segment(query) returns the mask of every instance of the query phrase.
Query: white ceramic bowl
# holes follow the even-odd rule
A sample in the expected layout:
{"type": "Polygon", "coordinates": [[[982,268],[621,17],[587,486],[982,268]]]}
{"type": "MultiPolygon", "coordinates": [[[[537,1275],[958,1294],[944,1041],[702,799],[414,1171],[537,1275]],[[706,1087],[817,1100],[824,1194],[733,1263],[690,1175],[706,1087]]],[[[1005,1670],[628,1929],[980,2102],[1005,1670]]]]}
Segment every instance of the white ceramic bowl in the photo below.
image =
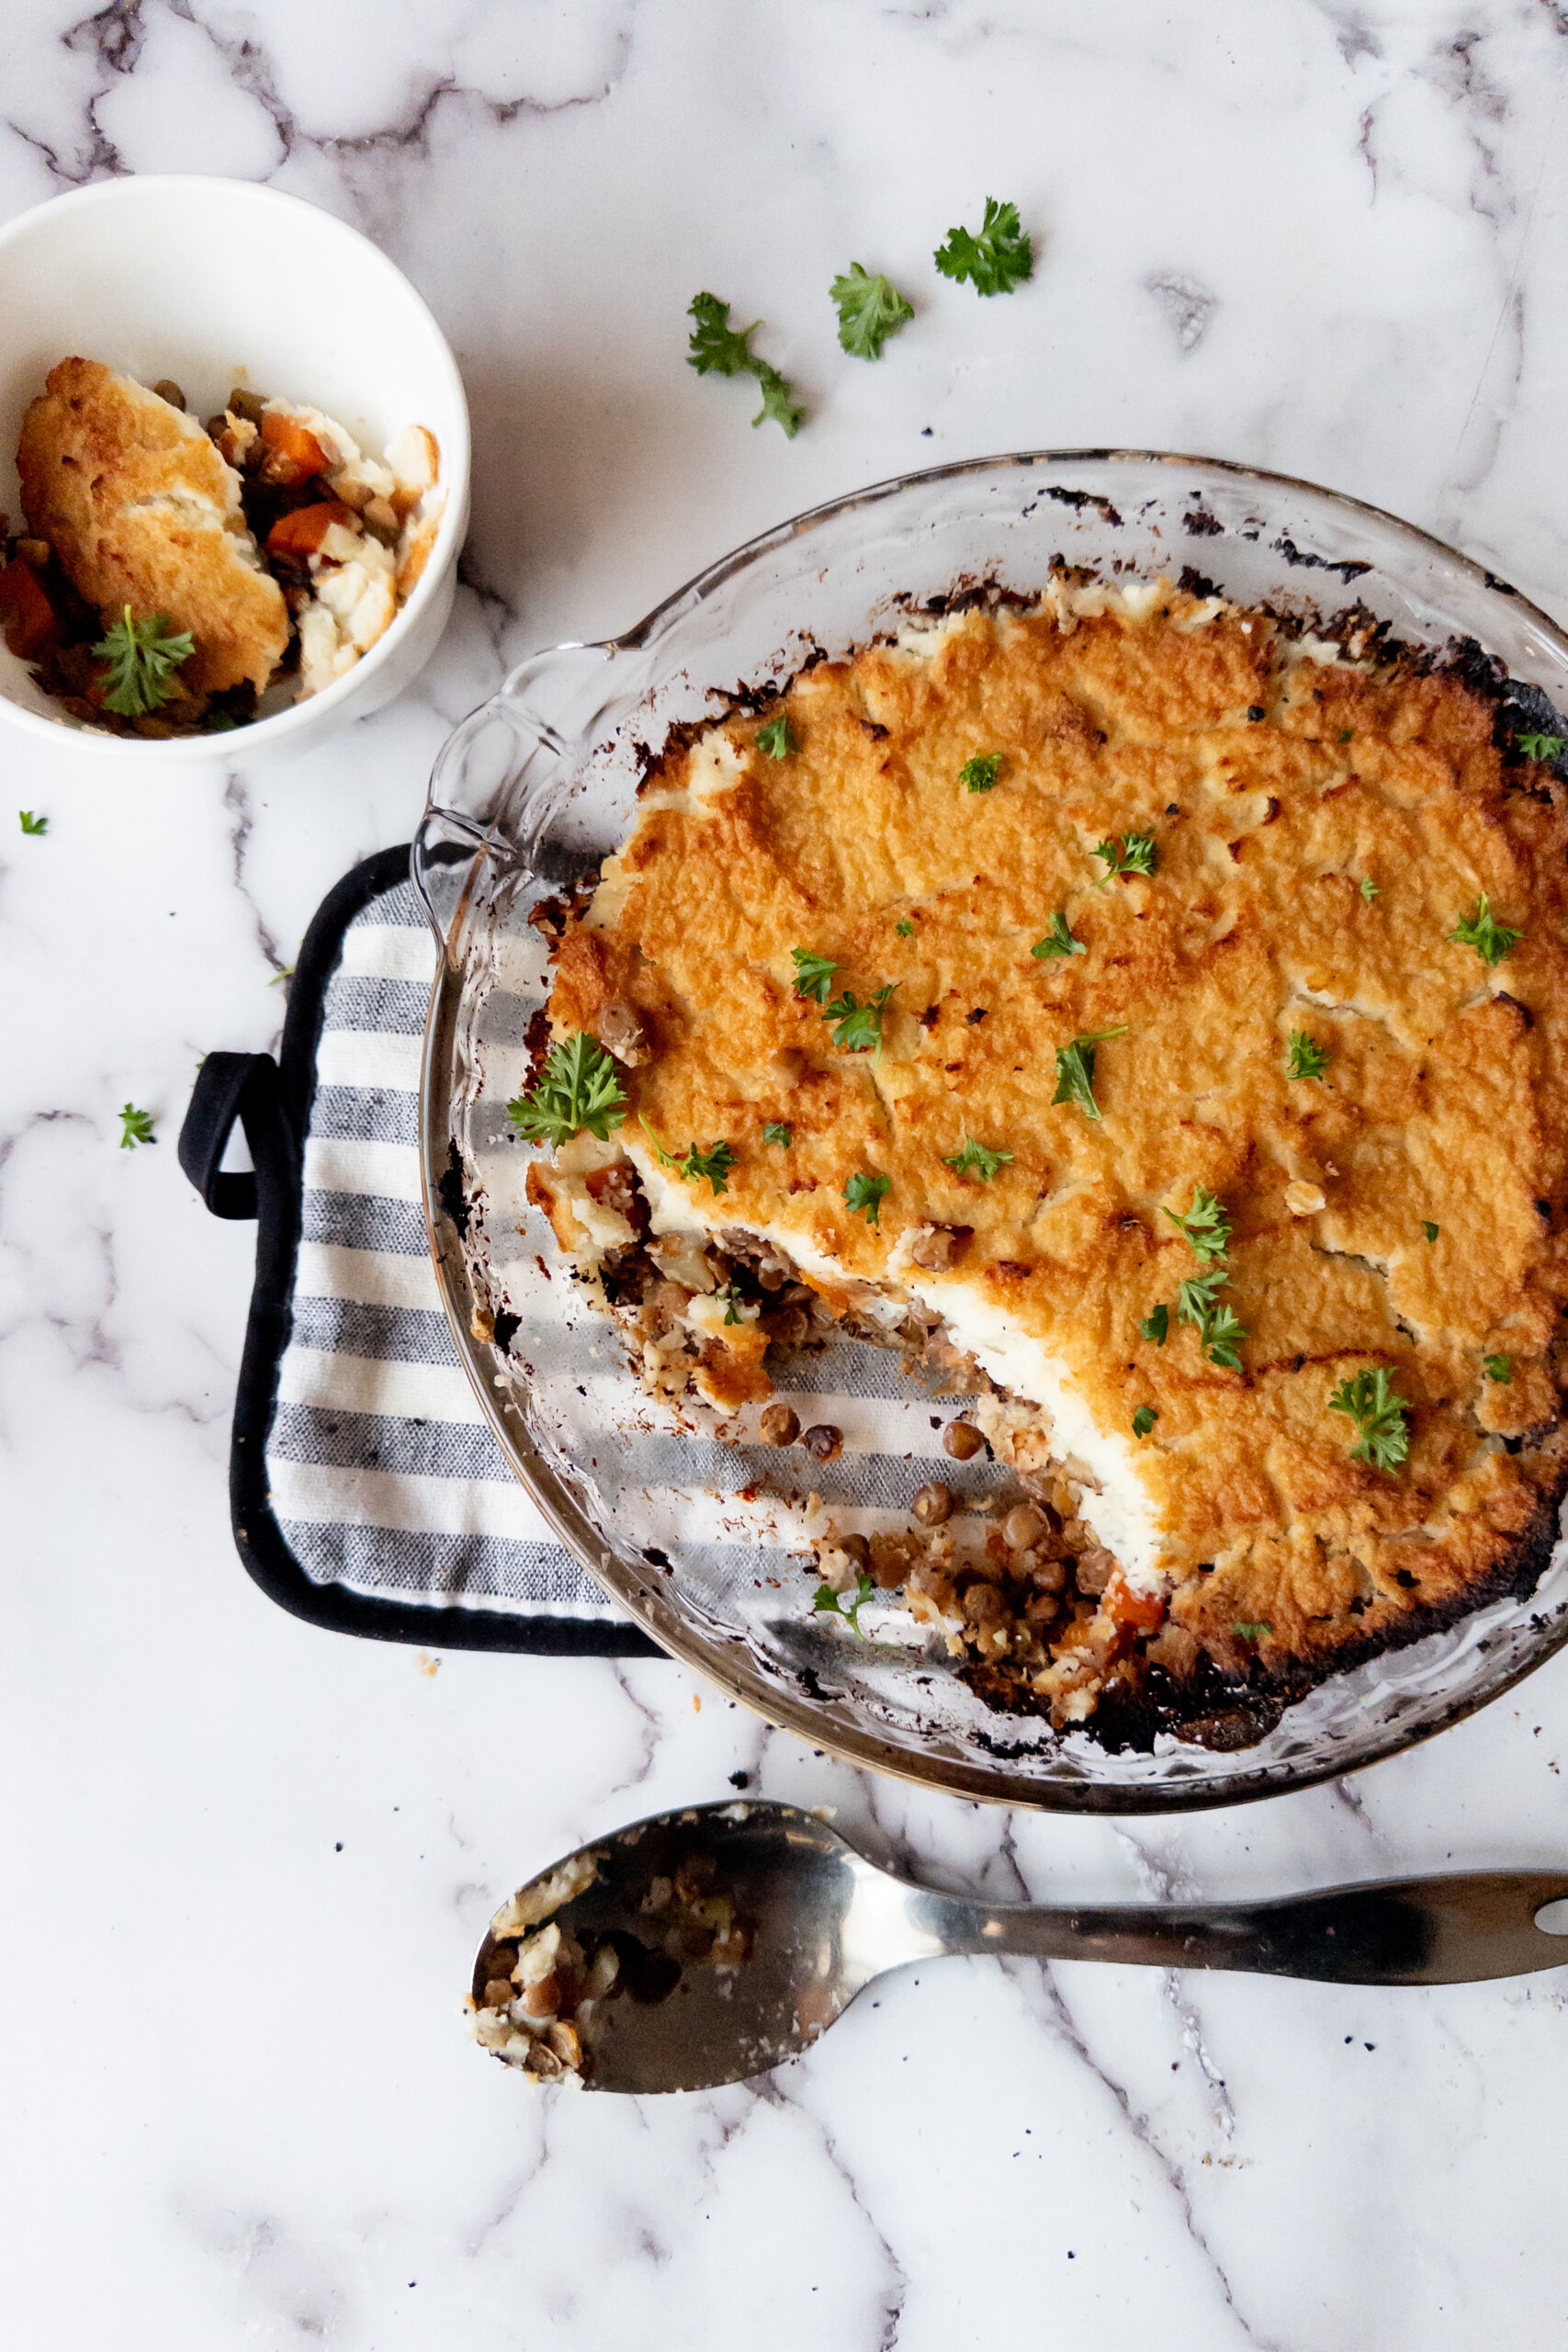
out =
{"type": "Polygon", "coordinates": [[[23,413],[52,365],[67,355],[96,359],[150,383],[167,377],[182,385],[191,414],[203,418],[221,408],[232,383],[322,409],[377,456],[404,424],[423,424],[435,435],[446,498],[437,539],[422,577],[389,628],[349,673],[326,690],[229,736],[131,741],[74,726],[0,643],[0,724],[37,739],[59,736],[117,763],[256,760],[314,747],[338,726],[379,708],[409,683],[433,651],[449,614],[468,510],[469,429],[465,394],[453,356],[429,309],[391,261],[355,230],[302,200],[249,182],[160,175],[100,182],[48,202],[0,229],[0,510],[21,519],[14,458],[23,413]]]}

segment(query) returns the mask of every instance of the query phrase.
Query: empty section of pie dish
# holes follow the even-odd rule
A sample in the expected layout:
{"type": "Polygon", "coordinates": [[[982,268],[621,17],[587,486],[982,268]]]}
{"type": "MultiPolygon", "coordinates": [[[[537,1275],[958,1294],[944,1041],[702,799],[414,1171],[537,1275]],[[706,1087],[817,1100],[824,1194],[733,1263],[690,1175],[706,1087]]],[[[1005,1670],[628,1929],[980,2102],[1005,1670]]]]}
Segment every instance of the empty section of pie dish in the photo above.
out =
{"type": "MultiPolygon", "coordinates": [[[[434,650],[450,610],[468,511],[469,427],[462,383],[446,340],[421,296],[385,254],[345,222],[296,198],[248,182],[156,174],[100,182],[49,201],[0,230],[0,301],[7,329],[0,372],[0,508],[18,528],[19,487],[14,463],[24,415],[61,361],[84,358],[152,389],[164,380],[180,388],[191,420],[221,416],[236,385],[345,435],[379,481],[384,458],[414,426],[429,435],[437,478],[429,501],[433,526],[419,571],[378,629],[324,627],[329,613],[316,613],[314,677],[319,689],[294,699],[291,676],[238,736],[247,763],[309,749],[346,721],[377,711],[409,684],[434,650]]],[[[0,723],[40,741],[63,738],[86,753],[122,763],[210,762],[238,746],[201,733],[145,741],[77,724],[15,654],[0,645],[0,723]]]]}
{"type": "Polygon", "coordinates": [[[807,666],[1001,590],[1033,601],[1064,566],[1109,584],[1187,576],[1189,589],[1309,626],[1354,605],[1403,646],[1437,654],[1468,639],[1507,670],[1507,712],[1518,730],[1551,731],[1568,699],[1568,639],[1526,599],[1417,530],[1331,492],[1213,461],[1133,452],[1025,453],[897,481],[794,520],[712,568],[622,639],[536,656],[457,731],[437,766],[415,864],[445,944],[427,1040],[422,1124],[433,1246],[458,1346],[503,1448],[565,1542],[658,1640],[771,1718],[841,1754],[971,1796],[1079,1810],[1153,1810],[1235,1802],[1355,1769],[1453,1722],[1513,1682],[1568,1637],[1568,1577],[1561,1544],[1513,1590],[1427,1637],[1324,1680],[1281,1711],[1241,1678],[1201,1741],[1161,1731],[1143,1747],[1108,1747],[1079,1724],[989,1709],[891,1594],[879,1591],[862,1614],[867,1642],[813,1607],[812,1541],[827,1524],[868,1534],[905,1522],[919,1487],[940,1475],[963,1508],[1005,1489],[999,1468],[941,1453],[939,1430],[964,1406],[883,1350],[836,1338],[774,1374],[781,1401],[844,1432],[836,1456],[785,1464],[750,1428],[645,1392],[617,1333],[523,1189],[528,1158],[506,1119],[538,1042],[549,942],[529,914],[617,852],[637,819],[637,784],[672,729],[695,729],[734,708],[737,689],[766,695],[807,666]]]}

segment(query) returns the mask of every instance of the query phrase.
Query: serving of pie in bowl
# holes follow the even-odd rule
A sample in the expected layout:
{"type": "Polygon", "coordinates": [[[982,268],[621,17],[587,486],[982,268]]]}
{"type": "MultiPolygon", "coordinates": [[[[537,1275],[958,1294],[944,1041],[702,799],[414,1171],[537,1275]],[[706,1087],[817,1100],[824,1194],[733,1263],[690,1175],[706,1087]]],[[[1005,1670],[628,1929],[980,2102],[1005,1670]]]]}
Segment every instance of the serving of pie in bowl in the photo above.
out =
{"type": "Polygon", "coordinates": [[[777,626],[801,579],[774,541],[610,650],[625,676],[566,729],[538,728],[522,680],[461,746],[476,844],[433,1022],[425,1119],[439,1263],[497,1428],[565,1534],[657,1634],[818,1740],[971,1792],[1092,1807],[1223,1802],[1347,1769],[1462,1713],[1555,1645],[1568,1170],[1568,818],[1553,726],[1568,662],[1551,624],[1432,541],[1329,494],[1192,461],[1100,456],[958,469],[827,511],[811,553],[840,600],[777,626]],[[742,641],[706,655],[707,708],[693,708],[692,633],[727,598],[742,641]],[[497,721],[524,747],[510,767],[494,757],[497,721]]]}

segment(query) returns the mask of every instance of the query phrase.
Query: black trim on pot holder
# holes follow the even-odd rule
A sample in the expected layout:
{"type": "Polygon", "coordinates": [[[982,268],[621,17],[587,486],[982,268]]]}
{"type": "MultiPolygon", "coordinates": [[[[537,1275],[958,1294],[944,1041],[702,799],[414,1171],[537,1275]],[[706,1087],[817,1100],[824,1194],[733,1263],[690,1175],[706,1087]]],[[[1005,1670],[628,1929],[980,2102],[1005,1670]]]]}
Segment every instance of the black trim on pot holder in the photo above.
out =
{"type": "Polygon", "coordinates": [[[599,1625],[562,1616],[521,1617],[483,1608],[405,1603],[367,1596],[310,1579],[283,1536],[270,1500],[266,1459],[283,1354],[288,1342],[301,1221],[303,1145],[313,1101],[326,989],[339,962],[345,930],[367,905],[409,878],[411,852],[406,844],[377,853],[352,870],[327,896],[310,924],[291,978],[280,1056],[213,1053],[202,1064],[178,1140],[179,1163],[216,1216],[258,1220],[255,1273],[236,1397],[230,1463],[231,1521],[241,1560],[263,1592],[294,1615],[334,1631],[436,1648],[622,1657],[666,1655],[638,1628],[625,1620],[599,1625]],[[243,1127],[254,1173],[222,1172],[220,1162],[236,1122],[243,1127]]]}

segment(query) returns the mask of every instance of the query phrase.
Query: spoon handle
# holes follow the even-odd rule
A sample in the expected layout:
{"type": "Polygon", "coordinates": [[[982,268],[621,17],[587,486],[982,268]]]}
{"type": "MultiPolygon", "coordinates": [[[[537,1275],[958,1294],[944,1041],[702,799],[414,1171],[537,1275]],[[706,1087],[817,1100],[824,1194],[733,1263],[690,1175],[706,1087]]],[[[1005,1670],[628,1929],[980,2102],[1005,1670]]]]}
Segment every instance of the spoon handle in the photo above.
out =
{"type": "Polygon", "coordinates": [[[1568,1965],[1568,1871],[1479,1872],[1359,1883],[1297,1896],[1249,1905],[989,1907],[913,1889],[908,1921],[940,1951],[1260,1973],[1323,1981],[1375,1984],[1427,1984],[1483,1980],[1568,1965]],[[1534,1923],[1539,1909],[1562,1903],[1562,1928],[1551,1933],[1534,1923]]]}

